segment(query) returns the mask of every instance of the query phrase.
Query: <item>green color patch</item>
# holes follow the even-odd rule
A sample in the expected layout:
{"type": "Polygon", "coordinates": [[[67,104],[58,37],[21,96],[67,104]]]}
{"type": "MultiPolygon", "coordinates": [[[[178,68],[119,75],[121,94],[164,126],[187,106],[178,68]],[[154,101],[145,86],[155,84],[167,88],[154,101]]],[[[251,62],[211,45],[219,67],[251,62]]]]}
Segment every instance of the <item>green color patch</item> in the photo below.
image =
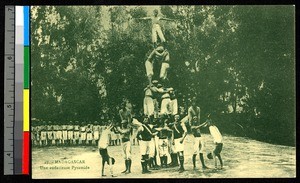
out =
{"type": "Polygon", "coordinates": [[[30,47],[26,46],[24,48],[24,89],[29,89],[30,81],[29,82],[30,78],[30,61],[29,48],[30,47]]]}

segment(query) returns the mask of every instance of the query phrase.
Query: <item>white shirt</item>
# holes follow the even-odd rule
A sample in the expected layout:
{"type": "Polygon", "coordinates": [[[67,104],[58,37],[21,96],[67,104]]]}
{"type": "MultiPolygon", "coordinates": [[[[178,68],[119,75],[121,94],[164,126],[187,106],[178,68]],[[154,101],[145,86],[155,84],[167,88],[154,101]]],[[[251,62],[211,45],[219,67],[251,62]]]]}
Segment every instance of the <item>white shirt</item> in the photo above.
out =
{"type": "Polygon", "coordinates": [[[209,127],[210,134],[211,134],[214,140],[214,143],[222,143],[222,136],[217,127],[212,125],[212,126],[209,127]]]}
{"type": "Polygon", "coordinates": [[[145,92],[145,96],[152,96],[152,92],[150,88],[146,88],[145,92]]]}
{"type": "Polygon", "coordinates": [[[101,134],[98,144],[98,148],[101,149],[99,148],[106,149],[108,147],[109,143],[109,135],[111,131],[109,129],[105,129],[101,134]]]}

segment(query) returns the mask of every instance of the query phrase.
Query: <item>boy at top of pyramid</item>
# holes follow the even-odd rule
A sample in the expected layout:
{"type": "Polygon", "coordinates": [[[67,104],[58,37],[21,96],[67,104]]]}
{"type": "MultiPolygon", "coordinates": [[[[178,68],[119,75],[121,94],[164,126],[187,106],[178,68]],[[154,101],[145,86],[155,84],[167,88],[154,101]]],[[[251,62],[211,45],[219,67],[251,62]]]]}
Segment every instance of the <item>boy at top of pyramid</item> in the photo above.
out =
{"type": "Polygon", "coordinates": [[[151,20],[152,24],[152,42],[154,46],[155,49],[157,45],[157,35],[158,35],[162,43],[165,43],[166,41],[166,40],[163,33],[161,29],[161,20],[172,21],[174,20],[172,19],[166,18],[158,16],[158,11],[156,8],[153,12],[153,16],[149,17],[145,17],[139,18],[136,19],[145,20],[151,20]]]}

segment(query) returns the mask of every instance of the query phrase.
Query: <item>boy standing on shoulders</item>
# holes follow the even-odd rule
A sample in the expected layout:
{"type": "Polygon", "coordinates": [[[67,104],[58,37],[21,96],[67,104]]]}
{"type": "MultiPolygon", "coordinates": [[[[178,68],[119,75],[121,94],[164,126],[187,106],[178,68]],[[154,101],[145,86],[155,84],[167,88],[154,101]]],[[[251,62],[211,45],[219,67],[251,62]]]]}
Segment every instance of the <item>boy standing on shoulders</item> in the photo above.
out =
{"type": "Polygon", "coordinates": [[[215,147],[214,151],[213,152],[213,158],[215,162],[215,169],[217,169],[217,161],[216,157],[218,157],[220,164],[220,169],[224,168],[223,167],[223,162],[220,154],[222,150],[223,146],[222,140],[222,136],[220,132],[216,126],[214,124],[211,118],[211,114],[208,114],[208,118],[206,122],[206,126],[208,126],[210,133],[212,136],[214,141],[215,147]]]}

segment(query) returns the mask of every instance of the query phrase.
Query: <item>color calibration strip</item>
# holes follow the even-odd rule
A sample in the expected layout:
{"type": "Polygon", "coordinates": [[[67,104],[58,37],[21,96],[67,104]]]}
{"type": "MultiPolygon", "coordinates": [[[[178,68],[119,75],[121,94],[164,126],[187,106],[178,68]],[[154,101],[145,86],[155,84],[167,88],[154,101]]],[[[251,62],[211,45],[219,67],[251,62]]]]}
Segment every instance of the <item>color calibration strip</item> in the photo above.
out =
{"type": "Polygon", "coordinates": [[[29,61],[29,11],[29,6],[16,6],[15,9],[15,58],[15,108],[15,114],[14,137],[14,174],[29,174],[29,146],[30,142],[29,129],[29,73],[30,66],[29,61]]]}
{"type": "Polygon", "coordinates": [[[30,47],[29,30],[30,26],[29,25],[30,13],[30,8],[29,6],[25,6],[23,7],[24,17],[24,83],[23,88],[24,86],[23,95],[23,152],[22,157],[23,155],[22,169],[22,173],[25,174],[29,174],[29,155],[30,133],[29,129],[30,113],[30,87],[29,89],[30,84],[29,79],[30,81],[30,47]]]}
{"type": "Polygon", "coordinates": [[[12,175],[29,174],[30,141],[29,123],[30,119],[30,65],[30,43],[29,34],[30,6],[5,6],[5,52],[4,63],[5,67],[4,72],[5,72],[4,79],[5,86],[4,87],[4,160],[4,175],[12,175]]]}

